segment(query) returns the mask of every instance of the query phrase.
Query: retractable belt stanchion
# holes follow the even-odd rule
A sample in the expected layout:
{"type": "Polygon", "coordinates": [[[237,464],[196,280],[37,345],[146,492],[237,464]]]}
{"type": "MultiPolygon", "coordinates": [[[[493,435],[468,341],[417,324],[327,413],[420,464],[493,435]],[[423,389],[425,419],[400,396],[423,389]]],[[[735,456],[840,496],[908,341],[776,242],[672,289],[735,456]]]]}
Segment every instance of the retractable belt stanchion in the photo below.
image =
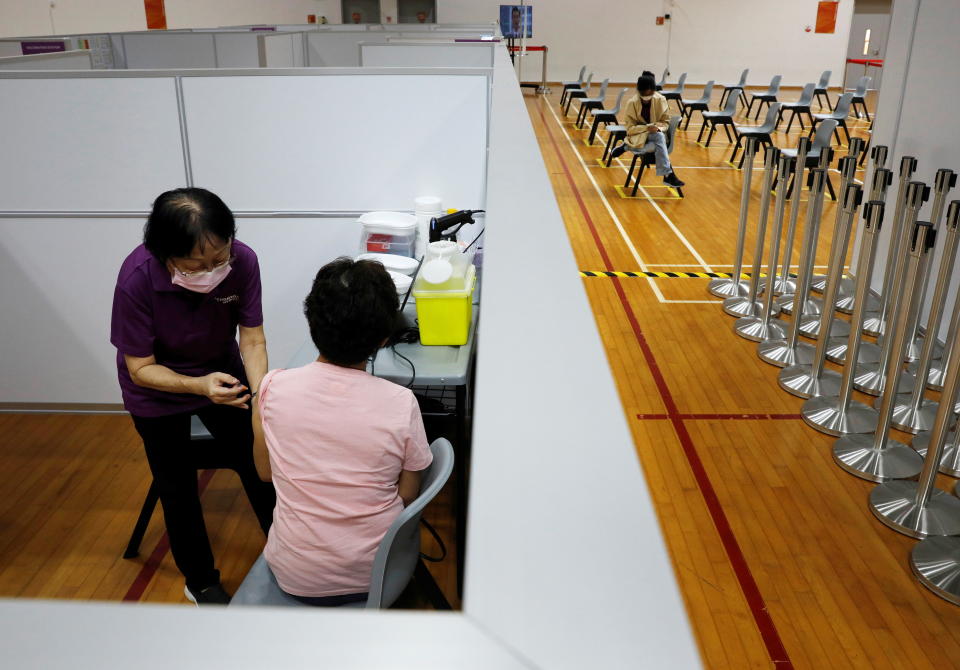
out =
{"type": "MultiPolygon", "coordinates": [[[[855,156],[846,156],[840,160],[839,165],[842,186],[839,192],[843,198],[836,208],[836,218],[831,246],[829,266],[825,281],[829,279],[832,273],[836,274],[836,290],[833,297],[838,296],[840,285],[843,280],[843,270],[851,233],[852,224],[841,227],[841,221],[848,213],[844,207],[847,188],[852,184],[857,165],[855,156]],[[834,255],[838,255],[838,265],[834,266],[834,255]]],[[[843,337],[849,334],[850,324],[844,320],[832,318],[836,299],[822,303],[822,312],[832,315],[829,320],[822,319],[820,315],[799,316],[799,329],[801,334],[810,338],[819,338],[822,332],[821,328],[824,321],[829,323],[828,339],[832,336],[843,337]]],[[[862,189],[858,184],[857,197],[862,199],[862,189]]],[[[849,215],[852,221],[856,206],[849,215]]]]}
{"type": "MultiPolygon", "coordinates": [[[[902,358],[896,360],[898,375],[889,379],[886,372],[888,358],[892,355],[893,339],[887,339],[881,349],[880,361],[875,364],[858,363],[854,383],[855,389],[871,395],[879,395],[884,392],[886,383],[891,380],[897,385],[893,392],[904,392],[911,391],[914,377],[899,368],[902,358]]],[[[911,233],[917,220],[920,209],[929,196],[929,187],[921,182],[911,182],[906,188],[905,204],[901,213],[903,228],[906,233],[904,243],[900,246],[901,256],[910,243],[911,233]]],[[[900,303],[908,301],[908,296],[900,292],[907,263],[905,259],[894,258],[888,272],[892,277],[888,287],[889,300],[884,303],[889,305],[890,322],[900,303]]],[[[904,313],[905,324],[909,322],[910,314],[904,313]]],[[[889,243],[894,244],[892,236],[889,243]]],[[[870,315],[864,321],[870,320],[870,315]]]]}
{"type": "MultiPolygon", "coordinates": [[[[850,140],[847,156],[841,158],[838,168],[841,174],[838,192],[842,196],[846,189],[847,185],[853,181],[857,166],[857,161],[863,149],[864,143],[863,138],[855,137],[850,140]],[[843,163],[845,158],[852,158],[852,166],[847,173],[843,168],[843,163]]],[[[855,287],[852,279],[842,276],[838,289],[838,296],[851,295],[855,287]]],[[[811,291],[822,294],[826,285],[826,275],[815,275],[811,284],[811,291]]],[[[846,330],[841,334],[846,336],[846,330]]]]}
{"type": "MultiPolygon", "coordinates": [[[[939,229],[949,191],[956,185],[957,175],[950,169],[939,169],[935,176],[933,204],[930,220],[935,230],[939,229]]],[[[920,308],[925,302],[927,287],[929,283],[929,276],[932,266],[928,264],[926,271],[929,275],[922,280],[920,299],[918,303],[916,312],[910,325],[907,349],[905,355],[905,361],[918,361],[923,345],[923,339],[919,332],[920,322],[920,308]]],[[[932,343],[935,351],[934,355],[939,356],[943,351],[935,336],[932,343]]],[[[878,344],[883,345],[884,336],[882,334],[878,339],[878,344]]]]}
{"type": "MultiPolygon", "coordinates": [[[[946,303],[948,289],[956,258],[958,214],[960,214],[960,201],[953,201],[950,206],[944,240],[938,275],[925,330],[927,335],[922,340],[922,347],[915,373],[916,381],[911,394],[898,396],[893,415],[893,426],[904,431],[914,433],[931,429],[937,412],[938,403],[924,398],[925,384],[920,381],[927,379],[932,364],[937,334],[940,328],[946,303]]],[[[953,398],[948,396],[947,404],[953,403],[953,398]]]]}
{"type": "MultiPolygon", "coordinates": [[[[804,238],[801,253],[800,266],[801,272],[797,279],[797,287],[794,296],[796,313],[800,313],[800,305],[808,293],[812,265],[810,261],[814,253],[818,235],[819,221],[822,208],[824,182],[826,177],[824,169],[816,168],[811,171],[812,183],[807,207],[804,238]]],[[[766,362],[779,367],[786,367],[794,365],[810,364],[814,362],[814,347],[807,343],[798,342],[799,332],[799,319],[795,318],[791,322],[787,338],[770,339],[762,341],[758,344],[757,355],[766,362]]]]}
{"type": "Polygon", "coordinates": [[[753,170],[753,162],[757,145],[756,138],[748,137],[745,141],[745,166],[743,172],[743,183],[741,197],[738,231],[733,269],[730,278],[713,279],[708,285],[708,290],[712,295],[724,298],[734,296],[745,296],[748,289],[747,283],[741,279],[743,258],[753,170]]]}
{"type": "MultiPolygon", "coordinates": [[[[783,369],[778,376],[778,384],[787,392],[803,398],[822,396],[838,396],[841,385],[841,375],[835,371],[825,369],[827,337],[821,337],[816,347],[813,364],[807,365],[795,365],[783,369]]],[[[862,190],[859,184],[849,183],[843,192],[832,243],[828,268],[827,281],[824,294],[824,305],[834,305],[844,264],[847,245],[853,220],[862,198],[862,190]]],[[[833,309],[824,309],[820,316],[819,330],[825,333],[829,332],[835,313],[833,309]]],[[[842,159],[854,169],[856,164],[854,156],[842,159]]]]}
{"type": "MultiPolygon", "coordinates": [[[[817,317],[821,314],[822,305],[820,299],[812,298],[810,294],[810,282],[812,284],[817,244],[819,240],[819,220],[822,214],[823,204],[822,196],[817,203],[818,211],[818,222],[816,231],[817,237],[813,242],[813,254],[808,258],[809,270],[801,264],[798,268],[798,276],[808,272],[809,278],[804,299],[800,304],[800,315],[817,317]]],[[[825,147],[821,150],[818,168],[824,172],[824,185],[826,186],[829,180],[829,168],[833,155],[833,148],[825,147]]],[[[789,294],[782,294],[779,303],[782,311],[786,314],[790,315],[794,314],[794,297],[789,294]]],[[[812,190],[812,173],[808,180],[812,190]]],[[[799,182],[794,182],[798,189],[800,189],[799,182]]],[[[811,192],[808,208],[813,197],[811,192]]]]}
{"type": "MultiPolygon", "coordinates": [[[[801,412],[803,420],[818,431],[835,436],[857,433],[866,433],[875,431],[880,414],[874,408],[852,399],[854,366],[849,360],[844,367],[838,398],[824,396],[811,398],[804,403],[801,412]]],[[[864,208],[860,255],[857,264],[854,310],[846,346],[851,353],[850,360],[858,360],[862,323],[866,302],[863,297],[868,293],[876,251],[876,237],[881,227],[884,211],[884,202],[877,200],[868,203],[864,208]]]]}
{"type": "MultiPolygon", "coordinates": [[[[960,535],[960,500],[935,486],[937,474],[953,413],[952,402],[942,402],[937,411],[930,439],[930,443],[918,481],[899,481],[887,482],[874,488],[869,497],[870,509],[878,519],[892,529],[915,538],[922,538],[932,535],[960,535]]],[[[954,342],[944,386],[944,398],[955,398],[960,387],[960,343],[954,342]]],[[[960,311],[955,311],[954,320],[960,316],[960,311]]],[[[898,338],[910,333],[896,333],[898,338]]]]}
{"type": "MultiPolygon", "coordinates": [[[[770,239],[767,272],[767,279],[776,277],[779,258],[780,241],[785,211],[786,193],[792,169],[792,160],[772,147],[769,151],[777,158],[779,180],[778,181],[770,239]]],[[[735,323],[735,332],[746,339],[757,342],[769,339],[785,338],[787,332],[782,322],[774,321],[772,317],[780,311],[774,300],[774,290],[765,290],[763,306],[760,316],[749,316],[738,319],[735,323]]]]}
{"type": "Polygon", "coordinates": [[[756,316],[760,315],[764,305],[757,299],[759,286],[763,251],[769,214],[774,168],[780,152],[774,147],[767,147],[764,164],[765,169],[760,200],[760,210],[756,233],[756,241],[751,270],[751,276],[747,296],[732,296],[723,301],[722,308],[725,313],[735,317],[756,316]]]}
{"type": "MultiPolygon", "coordinates": [[[[885,168],[877,168],[873,175],[872,184],[870,193],[872,197],[870,202],[885,202],[888,187],[892,179],[892,172],[885,168]]],[[[864,364],[879,363],[881,356],[881,348],[874,343],[860,339],[857,350],[857,364],[864,364]]],[[[848,347],[848,338],[833,337],[828,341],[827,352],[827,359],[841,365],[845,364],[848,347]]],[[[866,278],[865,302],[860,315],[865,316],[872,300],[880,306],[870,294],[870,283],[873,273],[876,256],[876,238],[874,243],[866,270],[869,274],[866,278]]],[[[857,294],[855,290],[854,295],[847,298],[842,298],[837,301],[837,311],[846,311],[839,306],[844,303],[852,310],[856,305],[855,301],[857,294]]],[[[862,337],[862,319],[858,327],[862,337]]],[[[864,243],[861,239],[861,255],[864,243]]],[[[859,285],[860,275],[855,278],[859,285]]]]}
{"type": "MultiPolygon", "coordinates": [[[[793,248],[799,216],[803,181],[806,167],[806,159],[810,146],[810,139],[804,136],[799,139],[797,150],[797,154],[793,162],[793,183],[797,185],[793,193],[785,241],[783,260],[781,264],[781,274],[778,280],[774,284],[774,294],[779,295],[786,295],[794,293],[796,289],[796,282],[790,278],[790,269],[792,265],[792,258],[793,248]]],[[[789,184],[789,174],[778,180],[789,184]]],[[[787,185],[784,192],[790,190],[787,185]]]]}
{"type": "Polygon", "coordinates": [[[890,285],[893,281],[898,262],[901,257],[900,252],[905,243],[904,238],[909,236],[911,225],[905,223],[905,214],[910,181],[917,167],[916,157],[908,156],[902,156],[899,172],[899,182],[896,205],[893,218],[890,222],[886,262],[883,267],[885,274],[880,296],[881,306],[879,310],[871,310],[865,319],[863,328],[865,333],[876,336],[881,334],[890,312],[890,303],[894,297],[891,293],[890,285]]]}
{"type": "Polygon", "coordinates": [[[955,604],[960,605],[960,536],[930,536],[913,546],[910,559],[912,571],[921,583],[935,594],[955,604]]]}
{"type": "MultiPolygon", "coordinates": [[[[903,299],[896,301],[891,328],[892,353],[884,359],[887,380],[879,415],[878,427],[873,434],[851,434],[840,437],[834,444],[833,457],[838,465],[852,474],[871,481],[882,481],[914,477],[921,471],[922,459],[916,451],[898,441],[888,438],[894,404],[896,380],[901,371],[903,350],[906,346],[907,328],[913,300],[918,297],[917,287],[924,260],[928,255],[934,239],[933,227],[927,222],[916,222],[911,224],[912,235],[905,248],[907,256],[903,281],[894,281],[892,289],[903,293],[903,299]]],[[[914,189],[918,183],[912,183],[914,189]]]]}

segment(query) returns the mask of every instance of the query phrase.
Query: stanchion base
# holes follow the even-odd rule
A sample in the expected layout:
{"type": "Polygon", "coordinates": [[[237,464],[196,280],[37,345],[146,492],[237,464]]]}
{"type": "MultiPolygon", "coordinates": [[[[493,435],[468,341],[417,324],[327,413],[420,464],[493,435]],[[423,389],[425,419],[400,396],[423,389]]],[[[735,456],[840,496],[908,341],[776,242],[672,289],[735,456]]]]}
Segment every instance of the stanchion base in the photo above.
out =
{"type": "Polygon", "coordinates": [[[778,367],[787,367],[793,365],[812,364],[815,354],[815,347],[807,343],[797,342],[795,347],[790,348],[787,338],[762,341],[758,344],[757,351],[758,356],[765,362],[778,367]]]}
{"type": "MultiPolygon", "coordinates": [[[[822,310],[822,301],[818,299],[808,298],[803,306],[802,313],[803,316],[819,316],[822,310]]],[[[778,300],[778,304],[782,312],[789,315],[793,313],[794,294],[782,294],[778,300]]]]}
{"type": "Polygon", "coordinates": [[[911,552],[910,565],[914,574],[922,585],[938,596],[956,605],[960,605],[960,537],[931,536],[916,544],[911,552]]]}
{"type": "MultiPolygon", "coordinates": [[[[908,362],[913,362],[919,359],[922,347],[924,342],[924,338],[917,336],[907,345],[907,349],[904,360],[908,362]]],[[[934,358],[942,357],[943,349],[939,342],[934,342],[934,358]]],[[[884,343],[884,334],[877,337],[877,344],[882,347],[884,343]]]]}
{"type": "Polygon", "coordinates": [[[724,298],[736,296],[745,296],[749,291],[749,283],[743,280],[737,281],[731,278],[720,278],[709,281],[707,288],[710,294],[720,298],[724,298]]]}
{"type": "Polygon", "coordinates": [[[882,447],[878,449],[874,447],[874,434],[851,434],[840,437],[834,444],[832,454],[835,462],[846,471],[858,477],[876,482],[914,477],[922,470],[923,460],[918,453],[906,445],[891,439],[886,439],[882,447]]]}
{"type": "MultiPolygon", "coordinates": [[[[852,295],[855,289],[855,281],[846,277],[842,277],[840,285],[838,288],[838,294],[843,296],[852,295]]],[[[810,289],[817,293],[822,294],[826,287],[827,275],[815,275],[812,279],[810,289]]]]}
{"type": "MultiPolygon", "coordinates": [[[[877,396],[881,395],[884,389],[885,383],[885,378],[882,372],[879,368],[879,364],[866,365],[858,366],[855,373],[854,384],[855,389],[867,394],[877,396]]],[[[899,393],[911,392],[916,378],[903,371],[901,370],[897,387],[899,393]]]]}
{"type": "MultiPolygon", "coordinates": [[[[941,457],[939,468],[940,473],[955,477],[960,477],[960,470],[957,469],[958,464],[958,452],[960,452],[960,444],[958,444],[958,435],[956,430],[948,434],[941,457]]],[[[930,432],[926,431],[918,434],[912,439],[912,446],[924,459],[930,444],[930,432]]]]}
{"type": "MultiPolygon", "coordinates": [[[[795,292],[796,288],[796,283],[794,280],[778,276],[774,284],[774,294],[778,296],[787,293],[791,294],[795,292]]],[[[761,293],[766,290],[766,279],[761,279],[758,285],[758,289],[761,293]]]]}
{"type": "MultiPolygon", "coordinates": [[[[850,295],[843,295],[836,300],[836,307],[838,311],[848,314],[852,313],[855,306],[854,296],[850,295]]],[[[881,307],[880,301],[872,295],[868,295],[867,304],[868,309],[872,312],[877,312],[881,307]]]]}
{"type": "MultiPolygon", "coordinates": [[[[943,360],[932,360],[926,383],[927,388],[936,391],[942,391],[945,375],[945,369],[943,360]]],[[[918,371],[918,360],[908,364],[906,369],[911,375],[916,375],[918,371]]]]}
{"type": "Polygon", "coordinates": [[[867,334],[878,337],[884,333],[885,325],[881,319],[879,310],[875,312],[868,312],[864,315],[864,319],[862,327],[862,331],[867,334]]]}
{"type": "Polygon", "coordinates": [[[840,374],[832,370],[823,369],[819,377],[813,377],[813,365],[795,365],[783,369],[778,376],[778,382],[781,388],[791,394],[803,398],[808,398],[824,396],[831,397],[838,396],[842,378],[840,374]]]}
{"type": "Polygon", "coordinates": [[[885,482],[872,490],[869,497],[869,506],[874,515],[889,528],[911,537],[920,539],[930,536],[947,536],[960,534],[960,500],[945,491],[935,488],[926,504],[920,506],[916,500],[919,487],[918,481],[901,481],[885,482]]]}
{"type": "Polygon", "coordinates": [[[756,300],[751,301],[748,296],[734,296],[725,299],[722,304],[723,312],[730,316],[736,317],[759,316],[763,310],[763,302],[756,300]]]}
{"type": "Polygon", "coordinates": [[[787,325],[780,321],[776,320],[769,320],[765,325],[763,317],[742,317],[735,322],[734,330],[737,334],[746,339],[757,342],[773,339],[784,339],[786,336],[786,329],[787,325]]]}
{"type": "Polygon", "coordinates": [[[939,403],[925,398],[921,400],[919,411],[913,408],[910,394],[897,395],[893,413],[892,426],[897,429],[915,434],[921,431],[932,430],[939,403]]]}
{"type": "Polygon", "coordinates": [[[852,400],[844,413],[839,405],[837,397],[822,396],[809,398],[802,407],[801,416],[808,425],[821,432],[838,437],[842,435],[864,433],[871,433],[876,430],[879,419],[879,413],[874,409],[862,403],[852,400]]]}
{"type": "MultiPolygon", "coordinates": [[[[819,316],[805,316],[800,319],[799,330],[800,334],[812,339],[818,339],[820,334],[820,324],[821,320],[819,316]]],[[[829,332],[830,337],[846,337],[850,334],[851,326],[849,322],[842,319],[835,318],[831,320],[829,332]]]]}
{"type": "MultiPolygon", "coordinates": [[[[835,363],[842,365],[846,363],[847,343],[847,337],[840,338],[830,338],[827,345],[826,358],[835,363]]],[[[858,353],[858,364],[875,364],[879,362],[881,352],[879,347],[871,342],[865,341],[861,341],[858,353]]]]}

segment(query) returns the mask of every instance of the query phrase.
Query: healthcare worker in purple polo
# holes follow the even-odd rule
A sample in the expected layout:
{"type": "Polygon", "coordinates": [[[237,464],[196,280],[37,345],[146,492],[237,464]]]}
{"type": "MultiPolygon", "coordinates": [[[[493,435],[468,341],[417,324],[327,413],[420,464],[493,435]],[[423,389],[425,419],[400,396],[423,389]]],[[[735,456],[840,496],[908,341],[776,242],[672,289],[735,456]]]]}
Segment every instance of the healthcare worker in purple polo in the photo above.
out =
{"type": "Polygon", "coordinates": [[[144,230],[144,241],[123,262],[116,285],[112,313],[111,341],[117,349],[118,376],[124,403],[144,444],[148,463],[159,492],[173,557],[185,580],[185,595],[196,604],[228,604],[230,596],[223,590],[206,531],[197,487],[197,457],[237,471],[264,533],[268,531],[276,498],[272,485],[259,479],[254,464],[250,405],[268,366],[261,303],[261,285],[257,255],[237,238],[233,213],[218,196],[201,188],[184,188],[165,192],[156,199],[144,230]],[[190,440],[190,421],[196,414],[215,439],[199,445],[190,440]]]}

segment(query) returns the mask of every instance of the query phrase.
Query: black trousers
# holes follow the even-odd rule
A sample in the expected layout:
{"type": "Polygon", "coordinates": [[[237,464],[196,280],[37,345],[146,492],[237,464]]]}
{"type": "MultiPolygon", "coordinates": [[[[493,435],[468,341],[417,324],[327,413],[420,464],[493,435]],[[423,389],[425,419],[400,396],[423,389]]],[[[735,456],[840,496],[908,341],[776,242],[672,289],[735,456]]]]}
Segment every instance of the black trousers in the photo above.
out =
{"type": "Polygon", "coordinates": [[[137,430],[143,440],[150,469],[158,489],[173,558],[191,590],[195,591],[219,584],[220,576],[216,568],[205,525],[198,491],[197,472],[198,468],[227,468],[237,472],[247,496],[265,534],[269,531],[276,499],[274,484],[260,480],[254,464],[251,411],[222,405],[212,405],[195,411],[159,417],[132,417],[137,430]],[[213,437],[212,441],[192,442],[190,438],[191,415],[197,415],[213,437]]]}

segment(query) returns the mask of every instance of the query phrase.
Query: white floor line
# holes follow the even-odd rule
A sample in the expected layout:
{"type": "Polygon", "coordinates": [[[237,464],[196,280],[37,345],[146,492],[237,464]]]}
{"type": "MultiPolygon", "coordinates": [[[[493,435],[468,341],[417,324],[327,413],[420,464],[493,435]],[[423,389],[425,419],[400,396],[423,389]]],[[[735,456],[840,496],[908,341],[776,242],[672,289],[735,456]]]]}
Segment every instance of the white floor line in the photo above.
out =
{"type": "MultiPolygon", "coordinates": [[[[599,186],[577,150],[573,141],[563,125],[552,104],[545,100],[545,105],[550,111],[569,144],[573,150],[584,172],[594,187],[625,243],[641,270],[645,272],[647,267],[629,237],[606,197],[599,186]]],[[[665,301],[663,294],[652,278],[646,278],[650,287],[660,303],[665,301]]]]}

